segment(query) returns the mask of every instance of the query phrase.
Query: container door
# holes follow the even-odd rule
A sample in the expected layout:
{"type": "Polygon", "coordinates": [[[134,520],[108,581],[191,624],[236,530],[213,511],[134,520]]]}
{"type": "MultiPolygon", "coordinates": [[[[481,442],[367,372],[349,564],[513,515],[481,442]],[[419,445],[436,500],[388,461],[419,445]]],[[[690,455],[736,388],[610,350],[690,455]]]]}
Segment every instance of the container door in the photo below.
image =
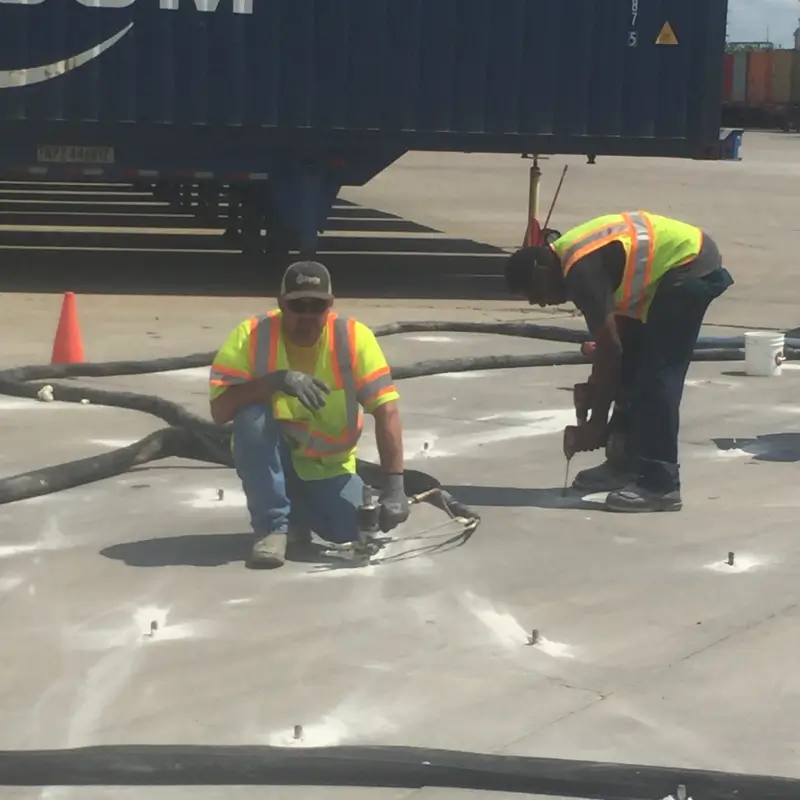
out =
{"type": "Polygon", "coordinates": [[[723,102],[728,102],[732,101],[733,82],[734,54],[730,53],[726,53],[724,56],[723,65],[723,102]]]}
{"type": "Polygon", "coordinates": [[[731,97],[732,102],[739,103],[744,103],[747,98],[747,72],[748,52],[744,51],[739,51],[734,54],[733,59],[733,75],[731,97]]]}
{"type": "Polygon", "coordinates": [[[769,103],[772,87],[773,52],[767,51],[754,51],[749,54],[747,73],[747,100],[750,105],[765,105],[769,103]]]}
{"type": "Polygon", "coordinates": [[[781,105],[788,104],[791,99],[792,75],[795,51],[791,50],[783,50],[774,52],[774,62],[772,85],[771,100],[775,103],[781,105]]]}
{"type": "Polygon", "coordinates": [[[800,51],[794,50],[792,51],[792,72],[790,94],[790,102],[794,104],[800,104],[800,51]]]}

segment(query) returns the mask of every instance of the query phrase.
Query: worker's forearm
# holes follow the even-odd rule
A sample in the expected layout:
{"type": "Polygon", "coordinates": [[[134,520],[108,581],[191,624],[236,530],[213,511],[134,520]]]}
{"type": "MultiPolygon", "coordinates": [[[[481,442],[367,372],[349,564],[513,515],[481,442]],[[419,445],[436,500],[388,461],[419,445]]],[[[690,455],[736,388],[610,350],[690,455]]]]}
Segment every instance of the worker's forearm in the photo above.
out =
{"type": "Polygon", "coordinates": [[[375,422],[375,434],[381,469],[384,473],[391,474],[404,473],[404,458],[402,436],[402,426],[399,411],[396,402],[390,402],[378,408],[374,414],[375,422]]]}
{"type": "Polygon", "coordinates": [[[221,395],[211,401],[210,408],[212,420],[217,424],[221,425],[231,421],[241,409],[249,405],[268,402],[271,396],[271,392],[267,382],[263,377],[254,380],[228,387],[221,395]]]}
{"type": "Polygon", "coordinates": [[[620,354],[616,352],[607,352],[602,354],[598,352],[592,373],[591,381],[593,389],[592,396],[591,418],[595,420],[600,419],[607,420],[611,406],[617,396],[621,373],[621,361],[620,354]]]}

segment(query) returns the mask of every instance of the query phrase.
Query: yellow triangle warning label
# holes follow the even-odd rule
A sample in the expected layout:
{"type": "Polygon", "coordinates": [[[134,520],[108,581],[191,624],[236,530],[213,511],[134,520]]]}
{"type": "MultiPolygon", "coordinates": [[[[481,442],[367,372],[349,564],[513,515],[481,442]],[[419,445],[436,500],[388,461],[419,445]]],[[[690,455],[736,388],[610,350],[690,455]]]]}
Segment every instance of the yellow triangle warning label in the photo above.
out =
{"type": "Polygon", "coordinates": [[[667,20],[664,24],[660,32],[655,41],[655,44],[660,45],[678,45],[678,40],[670,23],[667,20]]]}

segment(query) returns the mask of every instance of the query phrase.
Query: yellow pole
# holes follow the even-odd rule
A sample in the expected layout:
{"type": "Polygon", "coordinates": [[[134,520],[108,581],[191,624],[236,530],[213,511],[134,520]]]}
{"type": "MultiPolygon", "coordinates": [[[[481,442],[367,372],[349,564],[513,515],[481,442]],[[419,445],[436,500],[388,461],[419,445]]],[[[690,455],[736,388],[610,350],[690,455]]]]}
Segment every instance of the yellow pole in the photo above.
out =
{"type": "Polygon", "coordinates": [[[529,174],[529,189],[528,212],[528,230],[530,234],[531,224],[535,218],[538,223],[540,192],[540,181],[542,174],[539,167],[538,156],[534,155],[532,164],[529,174]]]}

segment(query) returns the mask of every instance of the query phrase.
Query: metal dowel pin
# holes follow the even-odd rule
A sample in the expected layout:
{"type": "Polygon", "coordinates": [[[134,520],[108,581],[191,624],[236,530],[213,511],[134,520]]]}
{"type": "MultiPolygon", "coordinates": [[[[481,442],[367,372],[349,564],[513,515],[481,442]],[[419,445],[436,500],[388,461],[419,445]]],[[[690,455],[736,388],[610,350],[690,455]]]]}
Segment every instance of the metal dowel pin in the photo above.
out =
{"type": "Polygon", "coordinates": [[[293,731],[293,739],[297,740],[301,739],[303,734],[303,729],[301,724],[295,724],[293,731]]]}
{"type": "Polygon", "coordinates": [[[528,644],[532,646],[536,645],[540,639],[540,634],[538,629],[533,629],[529,637],[528,644]]]}
{"type": "Polygon", "coordinates": [[[727,564],[732,567],[734,564],[734,553],[735,552],[732,551],[728,552],[727,564]]]}
{"type": "Polygon", "coordinates": [[[151,638],[154,637],[155,633],[158,629],[158,625],[157,621],[153,620],[155,621],[151,621],[150,626],[150,634],[149,634],[151,638]]]}
{"type": "Polygon", "coordinates": [[[217,492],[218,500],[222,501],[224,498],[224,490],[222,489],[218,489],[217,492]]]}
{"type": "Polygon", "coordinates": [[[565,497],[568,495],[569,475],[570,469],[571,459],[567,458],[566,463],[564,481],[564,485],[562,491],[562,496],[565,497]]]}

